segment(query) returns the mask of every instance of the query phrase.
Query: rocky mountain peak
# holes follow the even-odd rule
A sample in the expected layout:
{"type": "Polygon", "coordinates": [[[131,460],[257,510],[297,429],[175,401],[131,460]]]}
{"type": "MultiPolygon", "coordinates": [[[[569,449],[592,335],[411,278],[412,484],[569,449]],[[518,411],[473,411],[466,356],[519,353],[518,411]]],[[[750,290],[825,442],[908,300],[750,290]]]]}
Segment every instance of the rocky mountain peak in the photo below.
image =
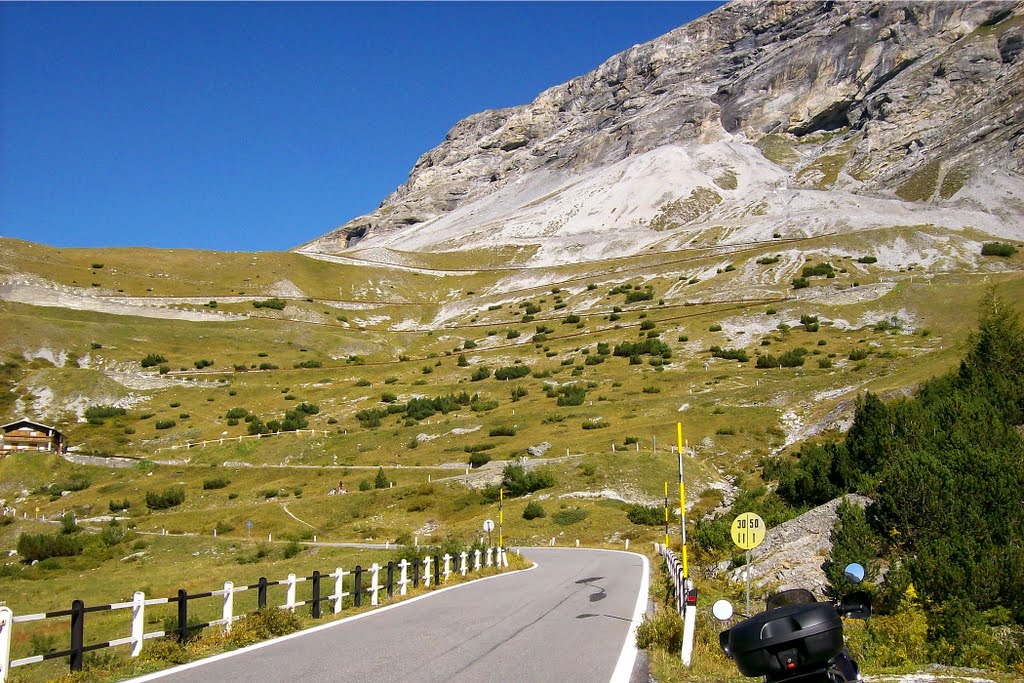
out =
{"type": "MultiPolygon", "coordinates": [[[[477,247],[493,243],[547,244],[565,237],[580,212],[600,213],[602,221],[588,223],[591,238],[628,231],[635,237],[613,254],[638,250],[666,237],[645,231],[674,203],[689,203],[700,187],[706,200],[677,215],[666,215],[659,233],[676,233],[710,220],[720,224],[753,196],[814,190],[987,212],[990,217],[961,215],[952,222],[982,228],[1024,213],[1019,199],[991,196],[991,183],[974,183],[984,172],[998,175],[997,185],[1019,189],[1024,160],[1024,58],[1024,2],[753,2],[737,1],[649,42],[615,55],[590,73],[544,91],[529,105],[476,113],[453,126],[442,143],[419,158],[406,181],[371,214],[356,218],[299,249],[308,253],[336,253],[355,246],[429,250],[477,247]],[[683,150],[687,160],[670,170],[650,203],[610,215],[611,207],[596,206],[586,197],[552,203],[576,185],[594,184],[595,175],[619,169],[601,182],[643,184],[653,182],[633,161],[671,146],[683,150]],[[737,158],[723,164],[720,152],[737,158]],[[717,186],[696,173],[718,178],[717,186]]],[[[765,199],[765,211],[774,229],[790,220],[765,199]]],[[[613,255],[606,250],[583,250],[582,258],[613,255]]]]}

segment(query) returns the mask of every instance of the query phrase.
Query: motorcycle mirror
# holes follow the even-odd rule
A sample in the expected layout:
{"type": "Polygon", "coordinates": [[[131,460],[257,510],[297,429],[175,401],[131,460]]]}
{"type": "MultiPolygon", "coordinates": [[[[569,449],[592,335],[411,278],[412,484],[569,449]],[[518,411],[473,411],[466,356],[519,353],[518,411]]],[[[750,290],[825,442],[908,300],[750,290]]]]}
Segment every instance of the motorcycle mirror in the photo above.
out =
{"type": "Polygon", "coordinates": [[[842,599],[838,607],[838,611],[845,617],[860,619],[868,619],[871,614],[871,600],[870,595],[865,591],[859,590],[851,593],[842,599]]]}
{"type": "Polygon", "coordinates": [[[720,599],[713,604],[712,609],[713,616],[720,621],[728,621],[733,615],[734,611],[733,607],[729,601],[724,599],[720,599]]]}
{"type": "Polygon", "coordinates": [[[733,655],[729,646],[729,641],[731,629],[723,630],[719,635],[719,641],[720,647],[728,659],[733,659],[733,655]]]}
{"type": "Polygon", "coordinates": [[[853,584],[859,584],[865,579],[865,570],[863,566],[858,563],[851,563],[845,567],[844,572],[845,578],[853,584]]]}

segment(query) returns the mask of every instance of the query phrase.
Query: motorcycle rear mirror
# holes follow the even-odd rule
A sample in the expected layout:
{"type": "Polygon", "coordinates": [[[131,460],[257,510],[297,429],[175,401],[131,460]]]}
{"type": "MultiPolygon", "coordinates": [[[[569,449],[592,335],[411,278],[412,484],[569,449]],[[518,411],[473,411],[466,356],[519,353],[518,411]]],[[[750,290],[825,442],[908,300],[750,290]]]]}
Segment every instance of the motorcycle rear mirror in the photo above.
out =
{"type": "Polygon", "coordinates": [[[858,563],[851,563],[845,567],[844,572],[845,578],[850,582],[854,584],[859,584],[865,579],[865,568],[858,563]]]}
{"type": "Polygon", "coordinates": [[[733,607],[729,601],[724,599],[720,599],[713,604],[712,609],[713,616],[720,621],[728,621],[733,615],[734,611],[733,607]]]}
{"type": "Polygon", "coordinates": [[[871,600],[870,596],[866,591],[857,590],[842,598],[838,607],[838,611],[845,617],[859,619],[868,619],[871,614],[871,600]]]}

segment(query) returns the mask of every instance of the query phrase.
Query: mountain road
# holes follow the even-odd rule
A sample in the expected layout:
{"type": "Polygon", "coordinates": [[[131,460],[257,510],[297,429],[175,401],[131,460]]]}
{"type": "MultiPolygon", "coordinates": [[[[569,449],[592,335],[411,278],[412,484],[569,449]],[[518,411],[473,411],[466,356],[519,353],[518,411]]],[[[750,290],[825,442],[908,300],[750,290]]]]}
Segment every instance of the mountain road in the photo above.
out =
{"type": "Polygon", "coordinates": [[[531,569],[458,585],[278,639],[135,679],[136,683],[159,679],[166,681],[360,681],[373,680],[439,682],[492,680],[581,682],[608,681],[647,681],[646,673],[637,668],[634,629],[647,605],[648,562],[643,556],[627,552],[585,549],[527,548],[522,553],[538,565],[531,569]]]}

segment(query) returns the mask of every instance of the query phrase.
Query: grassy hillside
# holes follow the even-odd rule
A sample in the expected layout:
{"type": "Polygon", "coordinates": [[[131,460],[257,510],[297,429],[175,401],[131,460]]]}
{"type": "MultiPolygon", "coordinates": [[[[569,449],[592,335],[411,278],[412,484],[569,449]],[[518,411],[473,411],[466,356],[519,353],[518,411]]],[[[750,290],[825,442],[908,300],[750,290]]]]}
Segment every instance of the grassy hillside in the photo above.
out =
{"type": "MultiPolygon", "coordinates": [[[[424,543],[479,539],[483,520],[499,516],[494,488],[506,463],[521,458],[550,485],[504,503],[506,544],[559,543],[648,548],[663,529],[630,521],[631,504],[661,505],[664,482],[676,478],[675,422],[683,422],[689,519],[703,516],[757,481],[760,460],[848,425],[859,392],[897,395],[957,365],[980,297],[994,283],[1006,301],[1024,301],[1023,257],[981,257],[980,236],[921,228],[816,238],[675,251],[553,268],[511,270],[518,254],[365,254],[403,266],[318,261],[297,254],[57,249],[11,240],[0,240],[0,281],[31,283],[62,294],[61,305],[32,305],[30,288],[0,300],[1,420],[27,416],[60,427],[80,454],[128,456],[136,463],[127,469],[75,464],[54,456],[22,454],[0,460],[0,498],[30,517],[0,528],[0,548],[14,548],[19,532],[57,528],[55,520],[68,512],[99,533],[113,513],[147,545],[148,559],[131,565],[139,581],[157,582],[168,571],[157,549],[168,544],[214,562],[200,571],[213,576],[246,562],[284,562],[281,541],[424,543]],[[152,303],[184,311],[236,313],[234,318],[164,319],[152,303]],[[146,498],[181,487],[185,500],[164,510],[149,507],[146,498]],[[266,557],[254,557],[269,533],[275,541],[266,557]],[[527,503],[540,504],[544,515],[524,519],[527,503]],[[350,493],[328,495],[341,479],[350,493]],[[117,314],[96,303],[126,306],[117,314]]],[[[63,607],[68,595],[50,590],[53,581],[71,580],[87,569],[121,567],[112,550],[109,558],[53,558],[30,569],[11,557],[4,569],[15,609],[63,607]]]]}

